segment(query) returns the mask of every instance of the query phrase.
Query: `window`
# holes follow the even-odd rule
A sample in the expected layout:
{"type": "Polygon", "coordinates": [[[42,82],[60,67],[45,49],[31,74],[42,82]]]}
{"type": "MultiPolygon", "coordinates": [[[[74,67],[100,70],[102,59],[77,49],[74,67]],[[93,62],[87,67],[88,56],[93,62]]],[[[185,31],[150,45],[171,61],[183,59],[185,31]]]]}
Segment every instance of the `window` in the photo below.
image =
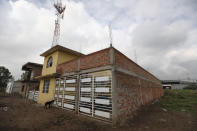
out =
{"type": "Polygon", "coordinates": [[[43,93],[48,93],[49,92],[49,88],[50,80],[44,80],[43,93]]]}
{"type": "Polygon", "coordinates": [[[52,66],[53,60],[52,56],[50,57],[49,58],[47,62],[47,67],[46,65],[47,68],[52,66]]]}

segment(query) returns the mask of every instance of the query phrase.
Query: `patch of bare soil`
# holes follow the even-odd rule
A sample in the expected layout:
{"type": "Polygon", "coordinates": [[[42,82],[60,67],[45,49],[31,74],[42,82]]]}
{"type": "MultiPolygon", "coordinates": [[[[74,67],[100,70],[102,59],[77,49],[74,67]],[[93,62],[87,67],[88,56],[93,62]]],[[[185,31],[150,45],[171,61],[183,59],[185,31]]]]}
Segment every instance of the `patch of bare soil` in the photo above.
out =
{"type": "Polygon", "coordinates": [[[91,130],[98,131],[106,131],[104,130],[111,131],[127,130],[138,131],[196,131],[197,129],[196,124],[197,126],[197,121],[196,116],[192,116],[191,114],[184,112],[172,112],[163,110],[162,108],[156,105],[151,105],[142,107],[136,114],[135,117],[131,118],[124,126],[113,127],[109,124],[98,121],[85,116],[75,114],[74,112],[68,111],[63,109],[59,109],[54,107],[47,110],[31,101],[22,98],[18,96],[11,96],[7,97],[0,97],[0,103],[3,104],[3,103],[8,105],[8,110],[6,111],[0,110],[0,131],[15,130],[15,131],[22,130],[26,131],[29,130],[38,130],[57,131],[55,130],[62,131],[93,131],[91,130]]]}

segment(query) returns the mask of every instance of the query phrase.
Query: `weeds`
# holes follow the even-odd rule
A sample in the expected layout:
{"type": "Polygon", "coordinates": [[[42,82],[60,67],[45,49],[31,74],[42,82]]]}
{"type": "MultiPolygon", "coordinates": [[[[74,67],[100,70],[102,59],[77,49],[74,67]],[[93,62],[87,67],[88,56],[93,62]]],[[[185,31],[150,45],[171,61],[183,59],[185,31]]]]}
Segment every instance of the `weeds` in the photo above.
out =
{"type": "Polygon", "coordinates": [[[180,111],[191,112],[189,113],[196,114],[197,116],[197,90],[165,90],[165,94],[164,95],[158,103],[155,103],[160,105],[160,106],[169,110],[180,111]]]}

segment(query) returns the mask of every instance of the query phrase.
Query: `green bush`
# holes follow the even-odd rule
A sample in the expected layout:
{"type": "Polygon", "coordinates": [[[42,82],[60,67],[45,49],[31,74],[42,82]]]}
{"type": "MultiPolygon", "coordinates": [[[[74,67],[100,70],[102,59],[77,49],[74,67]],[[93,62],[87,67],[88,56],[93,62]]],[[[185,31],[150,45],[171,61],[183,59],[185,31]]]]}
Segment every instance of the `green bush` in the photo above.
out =
{"type": "Polygon", "coordinates": [[[197,90],[191,90],[185,89],[183,90],[165,90],[164,96],[163,96],[157,104],[158,104],[162,107],[168,110],[180,111],[184,110],[184,111],[193,113],[197,114],[197,90]]]}

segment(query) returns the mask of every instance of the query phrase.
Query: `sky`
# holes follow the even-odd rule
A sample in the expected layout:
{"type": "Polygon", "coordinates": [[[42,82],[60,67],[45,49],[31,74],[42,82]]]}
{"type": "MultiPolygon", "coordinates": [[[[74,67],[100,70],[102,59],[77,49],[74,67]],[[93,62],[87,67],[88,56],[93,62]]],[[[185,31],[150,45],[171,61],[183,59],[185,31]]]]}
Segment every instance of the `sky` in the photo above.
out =
{"type": "MultiPolygon", "coordinates": [[[[109,37],[108,25],[111,25],[113,44],[113,46],[148,71],[153,74],[161,80],[178,79],[197,79],[197,0],[63,0],[63,4],[66,4],[66,8],[64,18],[61,22],[60,39],[60,45],[87,54],[109,47],[110,40],[109,37]]],[[[28,62],[43,63],[44,58],[39,55],[51,47],[55,25],[55,18],[56,20],[55,10],[53,6],[53,0],[0,0],[0,66],[4,66],[8,68],[16,79],[20,78],[22,65],[28,62]]]]}

